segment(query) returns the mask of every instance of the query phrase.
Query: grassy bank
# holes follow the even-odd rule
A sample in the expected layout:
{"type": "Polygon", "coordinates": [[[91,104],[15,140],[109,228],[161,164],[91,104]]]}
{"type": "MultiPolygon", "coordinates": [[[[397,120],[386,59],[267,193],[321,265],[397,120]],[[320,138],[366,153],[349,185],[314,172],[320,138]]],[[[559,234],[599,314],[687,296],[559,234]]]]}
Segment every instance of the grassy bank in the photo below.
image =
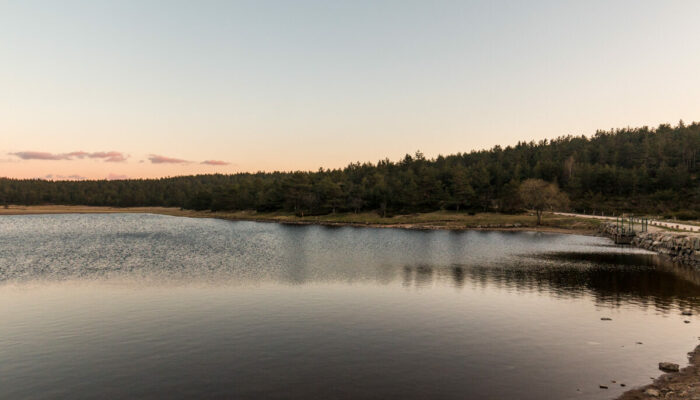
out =
{"type": "Polygon", "coordinates": [[[590,219],[549,214],[544,215],[540,226],[536,226],[536,216],[528,214],[514,214],[480,213],[474,215],[448,211],[400,215],[384,218],[373,212],[357,213],[344,213],[299,217],[287,212],[261,213],[252,211],[218,212],[183,210],[177,208],[151,207],[118,208],[106,207],[72,206],[46,205],[44,206],[10,206],[6,208],[0,208],[0,215],[48,214],[71,213],[149,213],[200,218],[218,218],[230,220],[243,220],[275,222],[297,224],[316,224],[391,227],[413,229],[488,229],[549,231],[592,234],[596,232],[601,221],[590,219]]]}

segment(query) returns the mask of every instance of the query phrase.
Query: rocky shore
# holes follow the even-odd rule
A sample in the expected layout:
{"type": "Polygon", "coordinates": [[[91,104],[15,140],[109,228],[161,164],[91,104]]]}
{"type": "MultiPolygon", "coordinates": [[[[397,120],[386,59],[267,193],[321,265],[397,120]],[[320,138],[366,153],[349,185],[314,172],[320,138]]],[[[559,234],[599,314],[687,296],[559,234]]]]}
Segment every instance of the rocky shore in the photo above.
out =
{"type": "MultiPolygon", "coordinates": [[[[638,232],[632,240],[631,245],[640,248],[656,252],[667,256],[673,261],[684,265],[693,267],[700,270],[700,235],[698,234],[657,230],[646,232],[638,232]]],[[[601,226],[602,233],[608,236],[613,236],[615,231],[615,224],[605,224],[601,226]]]]}
{"type": "Polygon", "coordinates": [[[670,257],[673,261],[700,269],[700,235],[675,233],[655,232],[638,233],[632,241],[632,245],[638,247],[664,254],[670,257]]]}
{"type": "Polygon", "coordinates": [[[625,392],[618,400],[645,400],[650,399],[689,400],[700,400],[700,345],[693,352],[689,353],[689,357],[690,365],[677,372],[668,373],[660,376],[651,384],[625,392]]]}

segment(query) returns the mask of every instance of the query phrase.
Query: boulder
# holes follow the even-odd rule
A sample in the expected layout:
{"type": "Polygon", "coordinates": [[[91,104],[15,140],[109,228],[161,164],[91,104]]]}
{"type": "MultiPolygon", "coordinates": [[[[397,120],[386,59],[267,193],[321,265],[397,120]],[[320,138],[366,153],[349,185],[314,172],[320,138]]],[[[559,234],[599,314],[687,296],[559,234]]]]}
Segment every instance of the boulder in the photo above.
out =
{"type": "Polygon", "coordinates": [[[665,372],[678,372],[679,370],[679,365],[674,363],[666,362],[660,362],[659,365],[659,369],[665,372]]]}

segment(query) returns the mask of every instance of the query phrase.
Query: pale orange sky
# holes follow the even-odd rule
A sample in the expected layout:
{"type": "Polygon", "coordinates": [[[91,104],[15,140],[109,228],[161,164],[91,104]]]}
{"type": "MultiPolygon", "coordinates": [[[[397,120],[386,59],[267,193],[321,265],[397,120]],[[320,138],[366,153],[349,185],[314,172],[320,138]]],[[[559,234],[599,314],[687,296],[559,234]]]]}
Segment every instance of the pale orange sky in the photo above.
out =
{"type": "Polygon", "coordinates": [[[208,3],[70,1],[63,3],[26,1],[0,5],[0,176],[68,178],[155,177],[202,173],[336,168],[355,161],[396,160],[419,149],[430,157],[570,134],[594,134],[594,130],[700,120],[700,24],[700,1],[629,1],[574,2],[546,1],[516,3],[485,1],[394,2],[390,1],[333,3],[319,1],[208,3]],[[223,161],[226,165],[201,164],[206,160],[223,161]]]}

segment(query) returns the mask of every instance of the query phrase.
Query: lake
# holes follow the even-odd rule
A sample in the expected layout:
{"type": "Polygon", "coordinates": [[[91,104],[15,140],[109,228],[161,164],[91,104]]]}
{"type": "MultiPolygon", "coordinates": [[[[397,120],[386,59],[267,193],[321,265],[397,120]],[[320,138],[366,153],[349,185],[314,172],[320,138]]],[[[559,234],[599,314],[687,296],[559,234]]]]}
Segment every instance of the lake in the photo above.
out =
{"type": "Polygon", "coordinates": [[[0,399],[110,398],[175,399],[183,398],[354,399],[608,399],[658,376],[659,360],[687,364],[685,354],[697,345],[700,304],[700,278],[691,271],[669,265],[651,253],[627,247],[616,247],[607,238],[529,232],[423,231],[369,228],[306,226],[185,218],[144,214],[0,216],[0,399]],[[683,310],[693,310],[693,317],[681,316],[683,310]]]}

